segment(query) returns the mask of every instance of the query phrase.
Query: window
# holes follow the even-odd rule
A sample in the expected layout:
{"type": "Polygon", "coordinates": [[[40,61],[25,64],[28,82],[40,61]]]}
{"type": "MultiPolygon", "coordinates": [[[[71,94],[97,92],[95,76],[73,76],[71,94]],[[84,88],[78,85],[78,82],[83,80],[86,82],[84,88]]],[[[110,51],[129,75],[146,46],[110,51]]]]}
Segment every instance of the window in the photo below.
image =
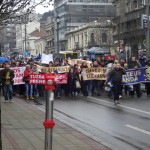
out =
{"type": "Polygon", "coordinates": [[[102,33],[102,43],[107,43],[107,34],[106,33],[102,33]]]}
{"type": "Polygon", "coordinates": [[[95,41],[94,33],[91,33],[91,43],[94,43],[95,41]]]}

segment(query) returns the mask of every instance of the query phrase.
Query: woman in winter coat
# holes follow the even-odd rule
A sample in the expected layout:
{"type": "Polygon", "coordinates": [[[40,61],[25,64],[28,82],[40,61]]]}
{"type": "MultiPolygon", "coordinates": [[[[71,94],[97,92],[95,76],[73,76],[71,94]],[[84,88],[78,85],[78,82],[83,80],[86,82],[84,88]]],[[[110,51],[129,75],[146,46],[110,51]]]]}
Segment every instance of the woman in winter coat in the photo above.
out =
{"type": "Polygon", "coordinates": [[[34,100],[33,95],[33,85],[29,84],[29,78],[31,73],[32,75],[32,70],[30,69],[30,65],[26,65],[26,70],[25,68],[23,80],[25,83],[25,87],[26,93],[25,91],[26,95],[26,99],[29,100],[27,99],[34,100]]]}
{"type": "Polygon", "coordinates": [[[76,82],[78,79],[78,77],[75,71],[74,72],[74,68],[72,68],[69,70],[68,77],[68,82],[69,92],[72,98],[75,98],[76,90],[76,82]]]}

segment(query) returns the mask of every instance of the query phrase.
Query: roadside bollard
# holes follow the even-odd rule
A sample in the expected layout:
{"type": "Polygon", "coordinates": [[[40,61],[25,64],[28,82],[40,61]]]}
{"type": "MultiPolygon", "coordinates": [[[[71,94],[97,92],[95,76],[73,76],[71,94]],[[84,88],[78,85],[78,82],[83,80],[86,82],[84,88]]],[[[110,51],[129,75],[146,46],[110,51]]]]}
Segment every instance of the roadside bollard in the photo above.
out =
{"type": "Polygon", "coordinates": [[[55,82],[54,84],[55,81],[54,74],[46,74],[45,79],[45,83],[46,83],[45,87],[46,93],[46,105],[45,118],[45,122],[44,120],[43,124],[45,128],[45,150],[52,150],[53,133],[53,129],[55,125],[55,123],[53,119],[53,108],[54,96],[55,84],[54,86],[55,82]]]}

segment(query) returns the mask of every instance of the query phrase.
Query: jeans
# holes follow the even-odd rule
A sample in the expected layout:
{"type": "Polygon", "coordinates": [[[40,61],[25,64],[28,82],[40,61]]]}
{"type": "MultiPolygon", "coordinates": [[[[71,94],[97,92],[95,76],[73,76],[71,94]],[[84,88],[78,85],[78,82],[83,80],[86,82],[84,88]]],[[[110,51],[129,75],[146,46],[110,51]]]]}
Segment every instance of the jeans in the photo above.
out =
{"type": "Polygon", "coordinates": [[[25,83],[26,95],[27,98],[30,94],[31,97],[33,93],[33,85],[29,84],[30,83],[25,83]]]}
{"type": "Polygon", "coordinates": [[[37,96],[38,91],[37,86],[37,84],[33,84],[32,87],[33,85],[33,95],[36,96],[37,96]]]}
{"type": "Polygon", "coordinates": [[[11,84],[3,84],[2,87],[3,93],[3,97],[4,95],[5,100],[11,100],[13,95],[13,89],[11,84]]]}
{"type": "Polygon", "coordinates": [[[61,95],[61,85],[57,84],[59,85],[56,85],[55,94],[56,97],[61,95]]]}

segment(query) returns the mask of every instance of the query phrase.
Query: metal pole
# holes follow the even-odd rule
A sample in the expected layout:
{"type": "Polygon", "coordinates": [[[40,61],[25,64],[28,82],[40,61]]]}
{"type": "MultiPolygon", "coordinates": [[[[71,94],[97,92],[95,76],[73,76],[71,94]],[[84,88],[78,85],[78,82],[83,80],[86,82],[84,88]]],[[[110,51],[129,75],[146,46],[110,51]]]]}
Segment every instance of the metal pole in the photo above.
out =
{"type": "Polygon", "coordinates": [[[56,7],[54,4],[54,9],[55,7],[54,12],[55,19],[54,23],[55,29],[55,53],[57,53],[57,57],[59,57],[59,23],[58,18],[59,20],[58,15],[58,13],[56,9],[55,6],[56,7]]]}
{"type": "MultiPolygon", "coordinates": [[[[0,150],[2,150],[2,136],[1,133],[2,135],[1,123],[2,123],[1,120],[1,97],[0,99],[0,150]]],[[[1,89],[0,90],[0,96],[1,94],[1,89]]],[[[0,87],[1,88],[1,84],[0,87]]]]}
{"type": "Polygon", "coordinates": [[[148,21],[147,25],[148,23],[147,27],[146,38],[146,42],[147,54],[147,58],[149,56],[150,52],[150,35],[149,22],[149,17],[150,13],[149,8],[149,0],[146,0],[146,13],[148,20],[148,21]]]}
{"type": "Polygon", "coordinates": [[[24,53],[27,49],[26,48],[27,36],[27,28],[26,19],[25,21],[25,42],[24,53]]]}
{"type": "Polygon", "coordinates": [[[59,28],[58,15],[57,18],[57,55],[59,58],[59,28]]]}
{"type": "MultiPolygon", "coordinates": [[[[54,96],[54,92],[51,90],[47,90],[46,93],[46,113],[45,120],[53,120],[53,106],[54,96]]],[[[52,150],[52,144],[53,136],[52,138],[53,128],[45,128],[45,150],[52,150]]]]}

